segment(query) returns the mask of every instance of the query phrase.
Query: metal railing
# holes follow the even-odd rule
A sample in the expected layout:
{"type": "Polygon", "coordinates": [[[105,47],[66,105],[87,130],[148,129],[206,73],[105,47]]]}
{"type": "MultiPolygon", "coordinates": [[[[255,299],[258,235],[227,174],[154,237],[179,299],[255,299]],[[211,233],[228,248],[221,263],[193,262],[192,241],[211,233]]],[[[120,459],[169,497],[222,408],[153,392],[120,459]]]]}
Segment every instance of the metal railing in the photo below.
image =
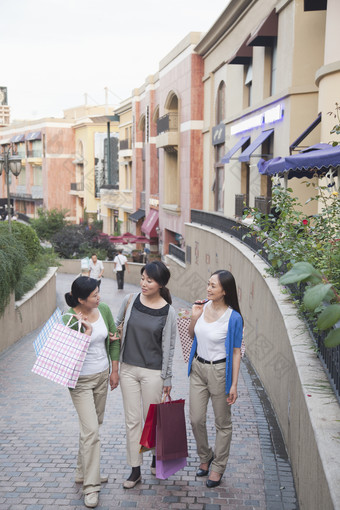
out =
{"type": "Polygon", "coordinates": [[[71,183],[71,191],[84,191],[84,183],[82,182],[78,182],[74,183],[71,183]]]}
{"type": "Polygon", "coordinates": [[[36,149],[38,150],[28,150],[27,153],[27,157],[42,157],[42,150],[40,149],[36,149]]]}
{"type": "Polygon", "coordinates": [[[176,245],[171,243],[169,243],[169,255],[171,255],[175,257],[182,262],[185,263],[185,250],[182,249],[176,245]]]}
{"type": "Polygon", "coordinates": [[[191,222],[211,227],[223,232],[230,234],[238,239],[254,251],[268,263],[268,255],[264,248],[263,244],[254,236],[246,237],[245,236],[250,233],[250,229],[246,226],[236,221],[226,217],[221,214],[202,211],[200,210],[191,210],[191,222]]]}
{"type": "Polygon", "coordinates": [[[172,131],[177,131],[178,129],[178,113],[176,112],[171,112],[157,119],[157,135],[158,135],[165,132],[172,131]]]}
{"type": "Polygon", "coordinates": [[[131,139],[130,138],[126,139],[120,140],[120,150],[124,150],[131,149],[131,139]]]}
{"type": "MultiPolygon", "coordinates": [[[[232,235],[248,246],[260,256],[269,264],[268,254],[265,249],[262,243],[253,235],[249,237],[244,237],[251,229],[229,218],[223,216],[219,214],[197,210],[191,210],[191,222],[196,223],[213,228],[232,235]]],[[[319,358],[331,385],[337,398],[340,403],[340,346],[331,349],[324,347],[324,339],[326,335],[323,332],[315,330],[315,323],[314,319],[304,313],[303,317],[312,339],[316,347],[319,358]]],[[[304,289],[303,285],[294,285],[287,286],[295,299],[302,303],[304,289]]]]}

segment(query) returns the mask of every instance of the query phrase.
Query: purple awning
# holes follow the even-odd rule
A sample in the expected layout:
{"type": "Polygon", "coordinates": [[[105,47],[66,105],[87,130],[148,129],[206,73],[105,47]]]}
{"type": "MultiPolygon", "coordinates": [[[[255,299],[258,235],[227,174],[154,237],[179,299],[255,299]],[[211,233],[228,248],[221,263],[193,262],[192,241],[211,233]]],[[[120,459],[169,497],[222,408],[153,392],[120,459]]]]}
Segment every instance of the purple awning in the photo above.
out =
{"type": "Polygon", "coordinates": [[[265,131],[264,131],[243,151],[239,157],[239,161],[242,162],[249,162],[251,154],[271,135],[274,131],[274,129],[270,129],[265,131]]]}
{"type": "Polygon", "coordinates": [[[260,173],[264,175],[287,174],[289,179],[295,177],[300,178],[304,177],[311,178],[316,174],[320,176],[328,172],[328,169],[340,167],[340,145],[334,147],[328,144],[321,143],[312,146],[304,150],[297,154],[285,157],[279,157],[266,161],[262,159],[258,162],[258,168],[260,173]]]}
{"type": "Polygon", "coordinates": [[[250,136],[243,136],[223,157],[221,160],[222,165],[223,164],[225,164],[229,163],[230,158],[249,140],[250,136]]]}

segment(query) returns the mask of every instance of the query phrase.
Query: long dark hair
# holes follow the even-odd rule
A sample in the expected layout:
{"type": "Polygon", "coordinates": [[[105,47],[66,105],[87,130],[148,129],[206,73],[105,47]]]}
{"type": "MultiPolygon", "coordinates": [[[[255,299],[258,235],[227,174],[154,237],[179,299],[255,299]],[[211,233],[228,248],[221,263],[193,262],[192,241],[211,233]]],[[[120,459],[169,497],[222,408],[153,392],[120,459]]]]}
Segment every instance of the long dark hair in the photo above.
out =
{"type": "Polygon", "coordinates": [[[98,280],[85,276],[81,276],[74,280],[71,287],[71,292],[65,293],[65,300],[68,305],[73,308],[79,304],[79,298],[84,300],[88,298],[91,293],[98,287],[98,280]]]}
{"type": "Polygon", "coordinates": [[[152,262],[151,262],[142,267],[141,272],[142,276],[145,271],[149,277],[157,282],[160,286],[160,294],[167,303],[172,304],[172,300],[169,289],[166,286],[169,280],[171,275],[169,270],[163,262],[157,260],[152,262]]]}
{"type": "Polygon", "coordinates": [[[234,276],[229,271],[225,270],[217,270],[210,276],[217,275],[220,283],[222,287],[225,292],[224,298],[225,304],[235,310],[240,314],[243,319],[240,309],[234,276]]]}

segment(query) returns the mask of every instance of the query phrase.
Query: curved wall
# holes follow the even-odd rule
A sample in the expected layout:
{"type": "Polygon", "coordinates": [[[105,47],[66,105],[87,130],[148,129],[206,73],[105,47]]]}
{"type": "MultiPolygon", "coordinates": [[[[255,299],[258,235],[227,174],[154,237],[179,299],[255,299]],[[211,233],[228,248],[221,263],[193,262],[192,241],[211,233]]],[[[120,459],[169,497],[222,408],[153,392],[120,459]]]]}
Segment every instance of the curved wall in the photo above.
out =
{"type": "Polygon", "coordinates": [[[166,256],[171,272],[170,287],[173,294],[191,302],[206,295],[206,283],[211,273],[218,269],[228,269],[233,273],[237,284],[241,310],[245,321],[245,332],[246,354],[260,377],[277,415],[290,458],[301,509],[315,510],[340,508],[340,448],[339,437],[340,409],[327,378],[315,353],[311,339],[303,323],[297,316],[297,311],[290,298],[276,280],[265,273],[266,263],[247,247],[231,236],[206,227],[194,224],[186,224],[185,236],[187,249],[191,250],[191,263],[181,264],[171,256],[166,256]]]}
{"type": "Polygon", "coordinates": [[[57,268],[50,268],[46,276],[29,292],[24,296],[22,300],[15,302],[13,293],[11,296],[10,301],[5,310],[4,314],[0,318],[0,329],[1,333],[0,340],[0,353],[25,335],[42,325],[50,316],[54,311],[56,307],[56,276],[57,268]]]}

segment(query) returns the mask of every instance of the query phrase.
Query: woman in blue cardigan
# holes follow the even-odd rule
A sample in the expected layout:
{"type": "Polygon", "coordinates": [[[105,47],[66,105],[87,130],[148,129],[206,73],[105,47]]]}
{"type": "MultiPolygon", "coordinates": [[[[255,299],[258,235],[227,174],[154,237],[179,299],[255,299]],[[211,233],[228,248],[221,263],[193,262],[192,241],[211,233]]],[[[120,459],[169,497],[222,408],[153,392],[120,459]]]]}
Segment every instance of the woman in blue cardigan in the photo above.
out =
{"type": "Polygon", "coordinates": [[[200,477],[209,476],[206,483],[207,487],[215,487],[219,485],[227,464],[232,434],[231,405],[235,403],[237,398],[237,385],[240,366],[243,329],[243,321],[240,311],[234,277],[229,271],[219,270],[212,274],[209,280],[207,290],[207,300],[198,301],[193,305],[189,333],[194,339],[189,360],[188,374],[190,375],[190,419],[197,446],[197,450],[201,463],[196,475],[200,477]],[[216,433],[215,452],[209,447],[206,423],[207,406],[210,397],[214,412],[216,433]]]}

